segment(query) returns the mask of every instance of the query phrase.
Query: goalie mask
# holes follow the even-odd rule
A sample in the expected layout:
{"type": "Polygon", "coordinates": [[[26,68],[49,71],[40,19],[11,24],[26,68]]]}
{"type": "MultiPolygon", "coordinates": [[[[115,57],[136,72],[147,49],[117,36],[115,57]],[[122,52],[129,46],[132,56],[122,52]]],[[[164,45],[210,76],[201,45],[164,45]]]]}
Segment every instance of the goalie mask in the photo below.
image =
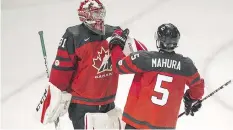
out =
{"type": "Polygon", "coordinates": [[[103,35],[105,34],[104,20],[105,18],[106,12],[105,8],[102,3],[98,0],[85,0],[83,3],[82,1],[78,10],[78,13],[80,21],[84,23],[89,29],[98,34],[103,35]]]}
{"type": "Polygon", "coordinates": [[[175,51],[173,50],[177,47],[180,37],[180,33],[176,26],[172,25],[174,24],[169,23],[167,24],[162,24],[162,25],[158,27],[157,32],[155,34],[155,38],[157,46],[157,48],[165,51],[170,52],[175,51]]]}

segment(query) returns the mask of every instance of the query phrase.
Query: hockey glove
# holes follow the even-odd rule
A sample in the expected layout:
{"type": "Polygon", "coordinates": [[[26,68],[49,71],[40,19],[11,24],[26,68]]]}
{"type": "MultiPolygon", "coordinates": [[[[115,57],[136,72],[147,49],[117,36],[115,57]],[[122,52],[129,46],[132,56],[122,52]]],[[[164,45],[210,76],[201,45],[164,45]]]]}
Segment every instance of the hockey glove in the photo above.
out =
{"type": "Polygon", "coordinates": [[[66,92],[67,91],[62,91],[56,87],[56,86],[49,82],[49,86],[45,91],[42,98],[39,103],[36,109],[36,115],[38,120],[40,120],[40,122],[44,124],[51,123],[57,120],[58,117],[62,116],[66,113],[67,113],[69,105],[70,104],[72,95],[71,94],[66,92]]]}
{"type": "Polygon", "coordinates": [[[202,106],[202,102],[199,100],[196,102],[195,103],[192,107],[191,111],[191,115],[194,116],[194,113],[198,111],[202,106]]]}
{"type": "Polygon", "coordinates": [[[129,29],[125,29],[124,31],[120,29],[116,29],[118,30],[115,30],[113,34],[109,43],[109,49],[112,50],[116,45],[117,47],[117,45],[121,47],[122,51],[123,50],[127,39],[129,33],[129,29]]]}
{"type": "Polygon", "coordinates": [[[189,91],[186,91],[185,95],[184,93],[184,99],[183,97],[184,101],[185,109],[185,114],[188,115],[194,116],[195,111],[196,112],[201,108],[202,104],[200,100],[191,99],[190,94],[189,96],[189,91]]]}

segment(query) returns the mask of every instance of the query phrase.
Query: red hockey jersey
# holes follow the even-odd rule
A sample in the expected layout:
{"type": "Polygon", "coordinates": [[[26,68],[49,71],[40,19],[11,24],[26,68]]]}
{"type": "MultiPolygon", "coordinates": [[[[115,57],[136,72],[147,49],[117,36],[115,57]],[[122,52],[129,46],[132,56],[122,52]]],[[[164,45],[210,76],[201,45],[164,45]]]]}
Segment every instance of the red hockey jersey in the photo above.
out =
{"type": "Polygon", "coordinates": [[[203,96],[204,90],[204,83],[191,59],[184,57],[180,54],[172,53],[150,51],[141,51],[133,53],[125,58],[120,48],[117,47],[112,50],[112,57],[113,67],[114,71],[120,74],[136,73],[142,75],[133,86],[131,86],[127,100],[124,110],[123,119],[126,123],[139,129],[175,129],[180,107],[181,101],[183,97],[185,86],[186,83],[190,88],[190,94],[191,98],[195,99],[199,99],[203,96]]]}
{"type": "Polygon", "coordinates": [[[118,82],[118,74],[112,73],[112,67],[110,55],[107,38],[111,37],[114,30],[119,27],[115,27],[107,25],[105,27],[105,35],[98,35],[94,33],[90,30],[83,24],[75,26],[71,27],[67,29],[60,42],[57,53],[56,58],[53,64],[49,81],[60,89],[64,91],[69,91],[72,95],[72,102],[77,103],[89,105],[102,105],[110,103],[114,101],[116,93],[118,82]]]}

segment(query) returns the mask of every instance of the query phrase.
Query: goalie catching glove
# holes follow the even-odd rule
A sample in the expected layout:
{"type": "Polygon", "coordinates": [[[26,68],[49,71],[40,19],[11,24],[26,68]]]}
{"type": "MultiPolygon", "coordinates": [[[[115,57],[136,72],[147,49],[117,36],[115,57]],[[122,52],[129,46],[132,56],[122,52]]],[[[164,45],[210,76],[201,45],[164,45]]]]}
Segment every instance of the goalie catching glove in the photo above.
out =
{"type": "Polygon", "coordinates": [[[129,29],[125,29],[124,31],[120,29],[116,30],[115,30],[111,38],[109,45],[110,50],[112,50],[116,45],[117,47],[117,45],[121,47],[122,50],[124,50],[124,47],[127,40],[127,38],[129,34],[129,29]]]}
{"type": "Polygon", "coordinates": [[[69,93],[65,91],[62,91],[55,86],[51,83],[49,83],[49,85],[47,89],[45,89],[45,91],[40,102],[39,103],[36,109],[36,112],[38,120],[40,120],[40,122],[44,124],[51,123],[57,120],[57,118],[64,115],[68,110],[69,105],[71,100],[72,95],[69,93]]]}

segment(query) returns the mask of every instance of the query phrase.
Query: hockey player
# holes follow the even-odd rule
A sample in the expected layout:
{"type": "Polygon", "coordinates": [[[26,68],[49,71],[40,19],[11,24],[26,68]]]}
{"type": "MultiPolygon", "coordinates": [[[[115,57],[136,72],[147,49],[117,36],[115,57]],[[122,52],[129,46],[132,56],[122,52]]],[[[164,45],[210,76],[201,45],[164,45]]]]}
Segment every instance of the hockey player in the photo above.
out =
{"type": "MultiPolygon", "coordinates": [[[[93,115],[89,113],[106,113],[115,108],[114,102],[118,83],[119,74],[113,73],[112,70],[112,65],[110,55],[108,38],[110,38],[115,30],[120,28],[104,24],[105,13],[106,13],[104,6],[99,0],[86,0],[80,4],[78,11],[79,18],[82,24],[74,26],[68,28],[60,41],[55,61],[53,63],[49,81],[49,89],[46,91],[43,104],[42,109],[38,109],[37,111],[41,110],[41,122],[45,124],[53,122],[60,116],[64,115],[68,110],[70,118],[73,124],[74,129],[82,129],[86,128],[91,124],[85,121],[92,121],[91,117],[85,116],[85,114],[91,116],[93,115]]],[[[141,50],[145,48],[142,44],[133,39],[129,38],[130,46],[125,47],[124,52],[125,54],[129,54],[132,50],[132,46],[135,46],[136,50],[141,50]]],[[[100,122],[105,123],[102,119],[107,116],[99,117],[101,114],[97,114],[92,116],[99,118],[100,122]]],[[[135,80],[139,78],[140,76],[135,76],[135,80]]],[[[112,126],[108,126],[108,128],[112,128],[112,126]]],[[[95,126],[90,126],[95,129],[95,126]]],[[[104,125],[99,127],[105,127],[104,125]]]]}
{"type": "Polygon", "coordinates": [[[112,37],[110,44],[111,55],[114,72],[121,74],[140,73],[142,76],[135,86],[131,86],[128,96],[123,115],[123,121],[127,123],[125,129],[175,129],[177,121],[182,97],[184,100],[186,115],[193,115],[201,106],[200,101],[197,105],[193,106],[193,104],[202,98],[204,91],[204,80],[200,76],[192,60],[179,54],[175,53],[174,49],[177,47],[180,38],[180,34],[177,28],[173,24],[169,23],[167,24],[162,24],[158,29],[155,35],[158,51],[141,51],[133,53],[125,57],[121,51],[124,46],[129,31],[127,29],[123,31],[117,30],[112,37]],[[185,84],[189,85],[189,89],[184,94],[185,84]]]}

